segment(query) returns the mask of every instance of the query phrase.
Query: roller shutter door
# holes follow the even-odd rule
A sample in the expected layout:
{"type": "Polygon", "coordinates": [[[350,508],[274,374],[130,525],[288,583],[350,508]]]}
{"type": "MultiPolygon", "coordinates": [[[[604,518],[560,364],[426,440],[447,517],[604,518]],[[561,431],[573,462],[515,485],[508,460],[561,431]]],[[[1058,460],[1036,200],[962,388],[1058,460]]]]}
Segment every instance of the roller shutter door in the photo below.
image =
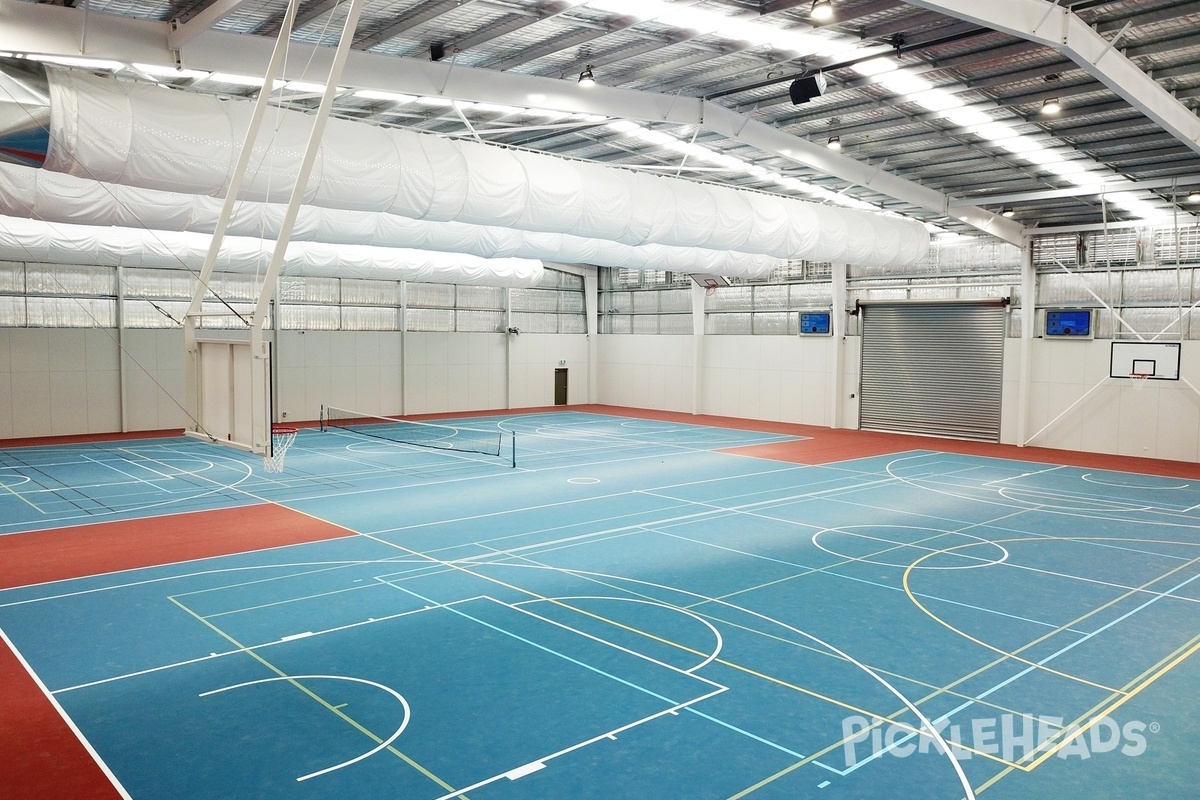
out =
{"type": "Polygon", "coordinates": [[[1002,368],[1006,316],[1003,304],[940,304],[865,305],[860,309],[863,317],[860,399],[860,424],[861,428],[993,441],[999,441],[1002,368]]]}

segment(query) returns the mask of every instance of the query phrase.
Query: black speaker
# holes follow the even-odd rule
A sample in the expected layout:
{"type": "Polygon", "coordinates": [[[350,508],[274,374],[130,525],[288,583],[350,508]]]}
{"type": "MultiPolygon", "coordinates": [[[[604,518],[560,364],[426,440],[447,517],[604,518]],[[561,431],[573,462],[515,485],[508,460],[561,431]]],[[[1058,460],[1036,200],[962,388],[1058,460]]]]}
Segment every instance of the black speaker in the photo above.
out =
{"type": "Polygon", "coordinates": [[[794,81],[789,88],[789,94],[792,103],[797,105],[805,103],[824,94],[827,84],[823,72],[815,75],[803,77],[794,81]]]}
{"type": "Polygon", "coordinates": [[[445,56],[445,45],[441,42],[436,42],[430,44],[430,53],[431,61],[439,61],[445,56]]]}

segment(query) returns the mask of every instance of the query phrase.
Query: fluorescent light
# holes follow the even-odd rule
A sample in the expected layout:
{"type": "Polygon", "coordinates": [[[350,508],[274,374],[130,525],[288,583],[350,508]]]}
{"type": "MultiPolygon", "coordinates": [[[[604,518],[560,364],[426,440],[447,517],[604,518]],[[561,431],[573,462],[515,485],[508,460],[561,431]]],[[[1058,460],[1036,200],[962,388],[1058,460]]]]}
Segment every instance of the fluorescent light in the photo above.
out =
{"type": "Polygon", "coordinates": [[[65,66],[96,70],[116,72],[125,68],[125,64],[120,61],[69,56],[29,54],[25,57],[31,60],[65,66]]]}
{"type": "Polygon", "coordinates": [[[991,117],[985,113],[977,109],[966,107],[947,110],[943,116],[947,119],[959,126],[967,128],[974,126],[986,125],[992,121],[991,117]]]}
{"type": "Polygon", "coordinates": [[[131,66],[136,70],[148,75],[170,79],[205,79],[210,73],[201,70],[183,69],[178,69],[174,67],[154,64],[135,63],[131,66]]]}
{"type": "Polygon", "coordinates": [[[1021,153],[1021,158],[1033,164],[1041,166],[1064,161],[1063,157],[1059,154],[1048,150],[1040,150],[1021,153]]]}
{"type": "Polygon", "coordinates": [[[546,118],[552,121],[564,118],[570,116],[569,112],[540,108],[528,108],[525,113],[534,116],[546,118]]]}
{"type": "Polygon", "coordinates": [[[936,88],[908,96],[908,100],[915,102],[931,111],[946,111],[963,106],[963,102],[953,94],[940,89],[936,88]]]}
{"type": "MultiPolygon", "coordinates": [[[[264,83],[264,78],[256,76],[249,76],[231,73],[214,72],[209,75],[207,79],[211,81],[236,85],[261,88],[264,83]]],[[[280,88],[284,83],[279,80],[274,80],[273,85],[274,90],[280,88]]]]}
{"type": "Polygon", "coordinates": [[[301,81],[288,81],[282,88],[288,91],[308,93],[324,93],[327,84],[301,81]]]}
{"type": "Polygon", "coordinates": [[[916,94],[933,88],[929,82],[910,72],[897,71],[886,74],[880,78],[880,83],[895,93],[902,95],[916,94]]]}
{"type": "Polygon", "coordinates": [[[999,122],[990,122],[982,125],[972,126],[969,128],[970,132],[990,141],[995,142],[999,142],[1019,135],[1015,129],[1005,123],[999,122]]]}
{"type": "Polygon", "coordinates": [[[391,102],[402,104],[416,101],[417,97],[412,95],[367,89],[355,91],[353,96],[364,99],[391,102]]]}
{"type": "Polygon", "coordinates": [[[865,77],[870,77],[892,72],[898,69],[898,65],[894,59],[889,56],[871,59],[854,65],[852,69],[865,77]]]}
{"type": "Polygon", "coordinates": [[[1023,154],[1044,149],[1040,143],[1026,137],[1018,136],[999,141],[998,144],[1005,149],[1015,154],[1023,154]]]}
{"type": "Polygon", "coordinates": [[[455,105],[455,100],[440,96],[422,96],[416,98],[415,102],[421,105],[440,107],[451,107],[455,105]]]}
{"type": "Polygon", "coordinates": [[[525,109],[513,106],[482,102],[474,104],[473,110],[478,112],[493,113],[508,115],[523,113],[525,109]]]}

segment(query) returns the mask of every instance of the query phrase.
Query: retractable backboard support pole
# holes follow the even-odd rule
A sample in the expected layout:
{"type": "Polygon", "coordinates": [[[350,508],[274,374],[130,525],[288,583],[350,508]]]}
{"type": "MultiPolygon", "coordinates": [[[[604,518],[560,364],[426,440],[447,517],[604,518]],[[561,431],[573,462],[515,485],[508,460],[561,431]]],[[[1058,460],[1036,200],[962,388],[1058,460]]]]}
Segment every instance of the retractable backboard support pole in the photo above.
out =
{"type": "Polygon", "coordinates": [[[285,255],[313,167],[339,81],[346,63],[364,0],[351,0],[330,73],[314,121],[249,327],[249,341],[236,341],[225,355],[231,370],[226,392],[233,417],[221,432],[219,423],[225,422],[223,413],[212,401],[221,393],[204,379],[208,374],[212,381],[220,381],[220,364],[205,366],[204,355],[221,350],[195,336],[195,321],[203,316],[202,305],[212,271],[245,174],[276,75],[282,72],[283,60],[299,1],[291,0],[253,114],[204,266],[185,321],[185,389],[191,421],[187,434],[259,453],[271,452],[271,356],[269,344],[264,339],[264,328],[285,255]],[[248,397],[238,390],[239,379],[249,369],[248,397]],[[218,424],[216,433],[208,425],[218,424]],[[249,417],[249,425],[244,424],[244,415],[249,417]]]}

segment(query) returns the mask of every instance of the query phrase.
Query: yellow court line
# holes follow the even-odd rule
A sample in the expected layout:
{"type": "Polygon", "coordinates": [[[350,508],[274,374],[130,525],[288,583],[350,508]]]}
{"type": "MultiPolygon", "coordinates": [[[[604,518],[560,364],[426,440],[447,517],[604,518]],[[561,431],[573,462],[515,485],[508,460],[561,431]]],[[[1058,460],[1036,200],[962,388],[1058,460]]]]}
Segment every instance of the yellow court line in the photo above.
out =
{"type": "MultiPolygon", "coordinates": [[[[1193,645],[1156,671],[1136,687],[1115,701],[1100,713],[1094,715],[1090,721],[1079,729],[1080,734],[1090,729],[1101,719],[1108,716],[1188,658],[1200,649],[1200,641],[1196,641],[1193,645]]],[[[1029,765],[1030,769],[1034,769],[1065,746],[1071,740],[1064,740],[1029,765]]]]}
{"type": "Polygon", "coordinates": [[[0,483],[0,486],[17,498],[31,507],[40,514],[46,515],[48,513],[23,496],[23,494],[17,492],[11,487],[6,484],[0,483]]]}
{"type": "MultiPolygon", "coordinates": [[[[1071,739],[1062,741],[1050,751],[1028,766],[1018,764],[1001,771],[977,788],[977,793],[981,793],[1011,773],[1014,768],[1026,772],[1030,772],[1076,737],[1084,734],[1100,720],[1122,705],[1183,661],[1200,650],[1200,634],[1144,672],[1143,676],[1155,672],[1153,676],[1144,681],[1132,691],[1119,698],[1102,713],[1094,714],[1104,703],[1098,704],[1072,722],[1065,725],[1062,731],[1046,741],[1051,741],[1069,730],[1072,724],[1078,726],[1079,722],[1091,715],[1095,714],[1086,726],[1078,728],[1071,739]]],[[[1033,756],[1047,742],[1043,742],[1033,751],[1022,756],[1022,760],[1033,756]]]]}
{"type": "MultiPolygon", "coordinates": [[[[987,643],[960,630],[934,614],[917,599],[910,585],[910,577],[914,568],[918,567],[921,562],[939,553],[930,553],[914,561],[904,572],[902,582],[905,593],[914,605],[933,620],[949,630],[976,644],[999,654],[1030,666],[1067,679],[1097,688],[1109,693],[1122,694],[1122,690],[1107,686],[1045,666],[1021,657],[1018,654],[1083,621],[1127,598],[1145,590],[1149,586],[1197,563],[1200,558],[1194,559],[1158,576],[1063,625],[1033,640],[1013,651],[1007,651],[987,643]]],[[[1050,539],[1039,537],[1025,537],[1012,539],[988,540],[991,544],[1005,544],[1017,542],[1076,541],[1128,541],[1165,543],[1186,545],[1190,543],[1155,540],[1128,539],[1112,537],[1057,537],[1050,539]]],[[[946,552],[966,547],[979,546],[983,542],[973,542],[946,548],[946,552]]]]}
{"type": "MultiPolygon", "coordinates": [[[[287,674],[258,654],[254,649],[242,644],[227,633],[190,609],[174,597],[168,596],[169,600],[186,613],[206,626],[244,652],[281,677],[288,678],[287,674]]],[[[296,680],[289,680],[290,683],[318,703],[377,744],[381,744],[384,740],[343,712],[340,706],[333,705],[296,680]]],[[[393,746],[389,746],[385,749],[446,790],[453,792],[455,788],[393,746]]],[[[464,795],[460,795],[465,800],[470,800],[464,795]]]]}

